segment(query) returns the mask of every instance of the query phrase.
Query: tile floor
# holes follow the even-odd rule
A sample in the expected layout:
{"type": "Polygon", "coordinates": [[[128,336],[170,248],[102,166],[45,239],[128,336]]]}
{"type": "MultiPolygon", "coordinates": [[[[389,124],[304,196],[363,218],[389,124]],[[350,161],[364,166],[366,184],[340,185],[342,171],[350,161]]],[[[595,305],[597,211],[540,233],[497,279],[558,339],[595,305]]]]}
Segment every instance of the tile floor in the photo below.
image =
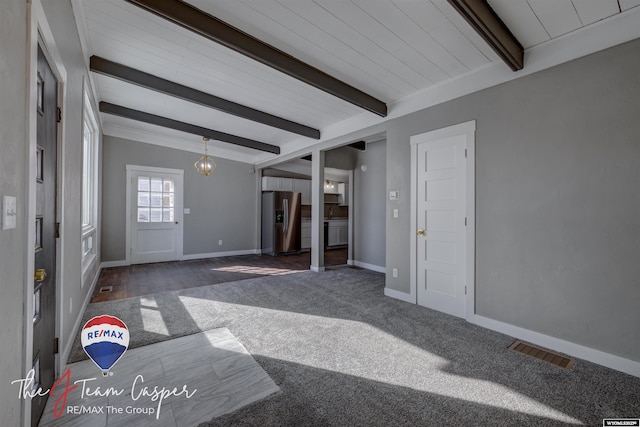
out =
{"type": "Polygon", "coordinates": [[[50,396],[39,427],[68,426],[147,426],[162,427],[193,426],[242,407],[279,391],[279,388],[227,328],[220,328],[130,350],[114,365],[109,376],[103,377],[100,370],[92,361],[88,360],[68,365],[70,372],[69,387],[79,380],[96,379],[78,383],[79,388],[69,391],[67,402],[57,408],[63,412],[59,418],[54,418],[54,407],[64,391],[64,381],[50,396]],[[175,390],[174,395],[158,398],[163,392],[170,393],[175,390]],[[96,412],[74,414],[74,412],[91,411],[96,412]]]}

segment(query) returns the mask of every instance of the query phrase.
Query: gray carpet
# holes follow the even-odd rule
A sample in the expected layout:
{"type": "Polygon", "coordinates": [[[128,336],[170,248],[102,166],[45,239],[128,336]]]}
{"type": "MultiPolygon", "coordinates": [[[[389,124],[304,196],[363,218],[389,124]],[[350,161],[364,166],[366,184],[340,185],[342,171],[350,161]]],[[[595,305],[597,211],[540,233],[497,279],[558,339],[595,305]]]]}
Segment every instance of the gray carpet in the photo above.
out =
{"type": "MultiPolygon", "coordinates": [[[[384,276],[370,271],[344,268],[320,273],[309,272],[255,279],[89,305],[84,319],[100,314],[115,315],[125,321],[131,332],[130,348],[218,327],[228,327],[281,389],[281,393],[211,421],[208,426],[246,425],[303,426],[542,425],[601,425],[604,417],[640,417],[640,379],[580,360],[570,372],[506,349],[514,339],[473,325],[463,320],[383,296],[384,276]]],[[[71,356],[76,361],[84,357],[78,341],[71,356]]]]}

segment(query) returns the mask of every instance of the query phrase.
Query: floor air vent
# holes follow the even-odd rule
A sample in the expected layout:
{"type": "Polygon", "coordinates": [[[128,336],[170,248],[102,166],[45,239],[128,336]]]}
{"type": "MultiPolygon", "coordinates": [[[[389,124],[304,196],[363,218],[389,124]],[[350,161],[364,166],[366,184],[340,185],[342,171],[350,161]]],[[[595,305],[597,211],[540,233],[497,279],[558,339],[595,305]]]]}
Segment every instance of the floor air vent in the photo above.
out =
{"type": "Polygon", "coordinates": [[[538,359],[567,370],[572,369],[575,364],[575,360],[561,355],[534,345],[517,340],[507,348],[515,351],[538,359]]]}
{"type": "Polygon", "coordinates": [[[101,288],[100,286],[99,293],[101,293],[112,292],[113,288],[113,286],[102,286],[101,288]]]}

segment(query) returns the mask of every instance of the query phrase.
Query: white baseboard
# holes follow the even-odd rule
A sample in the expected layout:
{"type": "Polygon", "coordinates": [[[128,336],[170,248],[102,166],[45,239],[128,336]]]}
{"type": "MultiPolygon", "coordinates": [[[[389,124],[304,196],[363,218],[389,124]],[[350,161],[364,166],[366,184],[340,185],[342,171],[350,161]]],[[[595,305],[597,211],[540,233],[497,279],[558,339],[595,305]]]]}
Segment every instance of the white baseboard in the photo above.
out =
{"type": "Polygon", "coordinates": [[[261,254],[261,249],[249,249],[247,250],[227,251],[210,253],[196,254],[183,255],[182,260],[191,260],[222,257],[242,255],[257,254],[261,254]]]}
{"type": "Polygon", "coordinates": [[[106,268],[127,266],[131,264],[128,261],[124,260],[121,260],[117,261],[110,261],[102,262],[100,266],[101,269],[106,268]]]}
{"type": "Polygon", "coordinates": [[[370,270],[382,273],[386,273],[386,268],[383,266],[379,266],[367,263],[362,262],[355,260],[351,260],[352,265],[370,270]]]}
{"type": "Polygon", "coordinates": [[[71,333],[61,355],[61,366],[66,367],[61,370],[60,375],[66,368],[67,362],[75,340],[77,333],[82,325],[83,316],[94,292],[96,286],[102,269],[102,264],[101,264],[94,277],[83,302],[82,307],[71,330],[71,333]]]}
{"type": "Polygon", "coordinates": [[[476,314],[470,321],[475,324],[540,346],[601,365],[633,376],[640,377],[640,362],[634,361],[587,347],[516,326],[488,318],[476,314]]]}
{"type": "Polygon", "coordinates": [[[319,267],[311,265],[310,268],[311,271],[318,272],[323,272],[325,271],[325,267],[319,267]]]}
{"type": "Polygon", "coordinates": [[[400,300],[406,302],[414,304],[416,304],[416,300],[415,297],[410,294],[391,289],[385,286],[384,290],[384,294],[385,296],[400,300]]]}

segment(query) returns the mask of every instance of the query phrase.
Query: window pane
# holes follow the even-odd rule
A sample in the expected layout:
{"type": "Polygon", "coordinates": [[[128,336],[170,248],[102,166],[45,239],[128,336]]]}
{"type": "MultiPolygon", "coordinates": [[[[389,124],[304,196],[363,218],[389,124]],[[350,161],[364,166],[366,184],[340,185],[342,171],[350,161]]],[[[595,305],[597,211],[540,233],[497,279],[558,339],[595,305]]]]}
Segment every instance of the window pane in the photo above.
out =
{"type": "Polygon", "coordinates": [[[151,178],[151,183],[150,188],[152,192],[162,192],[162,179],[158,178],[151,178]]]}
{"type": "Polygon", "coordinates": [[[138,206],[143,207],[148,207],[149,205],[150,199],[149,201],[150,196],[149,193],[144,192],[140,192],[139,194],[138,192],[138,206]]]}
{"type": "Polygon", "coordinates": [[[164,194],[163,197],[163,207],[174,207],[174,194],[164,194]]]}
{"type": "Polygon", "coordinates": [[[148,191],[150,190],[149,179],[148,177],[139,177],[138,180],[138,190],[141,191],[148,191]]]}
{"type": "Polygon", "coordinates": [[[151,193],[151,207],[162,207],[163,197],[162,193],[151,193]]]}
{"type": "Polygon", "coordinates": [[[165,179],[163,182],[163,192],[167,193],[168,192],[174,192],[174,186],[173,181],[169,179],[165,179]]]}
{"type": "Polygon", "coordinates": [[[41,288],[39,288],[34,292],[33,299],[33,308],[34,312],[33,319],[33,323],[34,323],[38,320],[39,320],[41,313],[41,288]]]}
{"type": "Polygon", "coordinates": [[[151,208],[150,213],[150,222],[162,222],[162,208],[151,208]]]}
{"type": "Polygon", "coordinates": [[[163,222],[173,222],[174,220],[174,210],[173,208],[165,209],[167,208],[163,209],[163,222]]]}
{"type": "Polygon", "coordinates": [[[149,208],[138,208],[138,222],[149,222],[150,219],[149,214],[149,208]]]}

